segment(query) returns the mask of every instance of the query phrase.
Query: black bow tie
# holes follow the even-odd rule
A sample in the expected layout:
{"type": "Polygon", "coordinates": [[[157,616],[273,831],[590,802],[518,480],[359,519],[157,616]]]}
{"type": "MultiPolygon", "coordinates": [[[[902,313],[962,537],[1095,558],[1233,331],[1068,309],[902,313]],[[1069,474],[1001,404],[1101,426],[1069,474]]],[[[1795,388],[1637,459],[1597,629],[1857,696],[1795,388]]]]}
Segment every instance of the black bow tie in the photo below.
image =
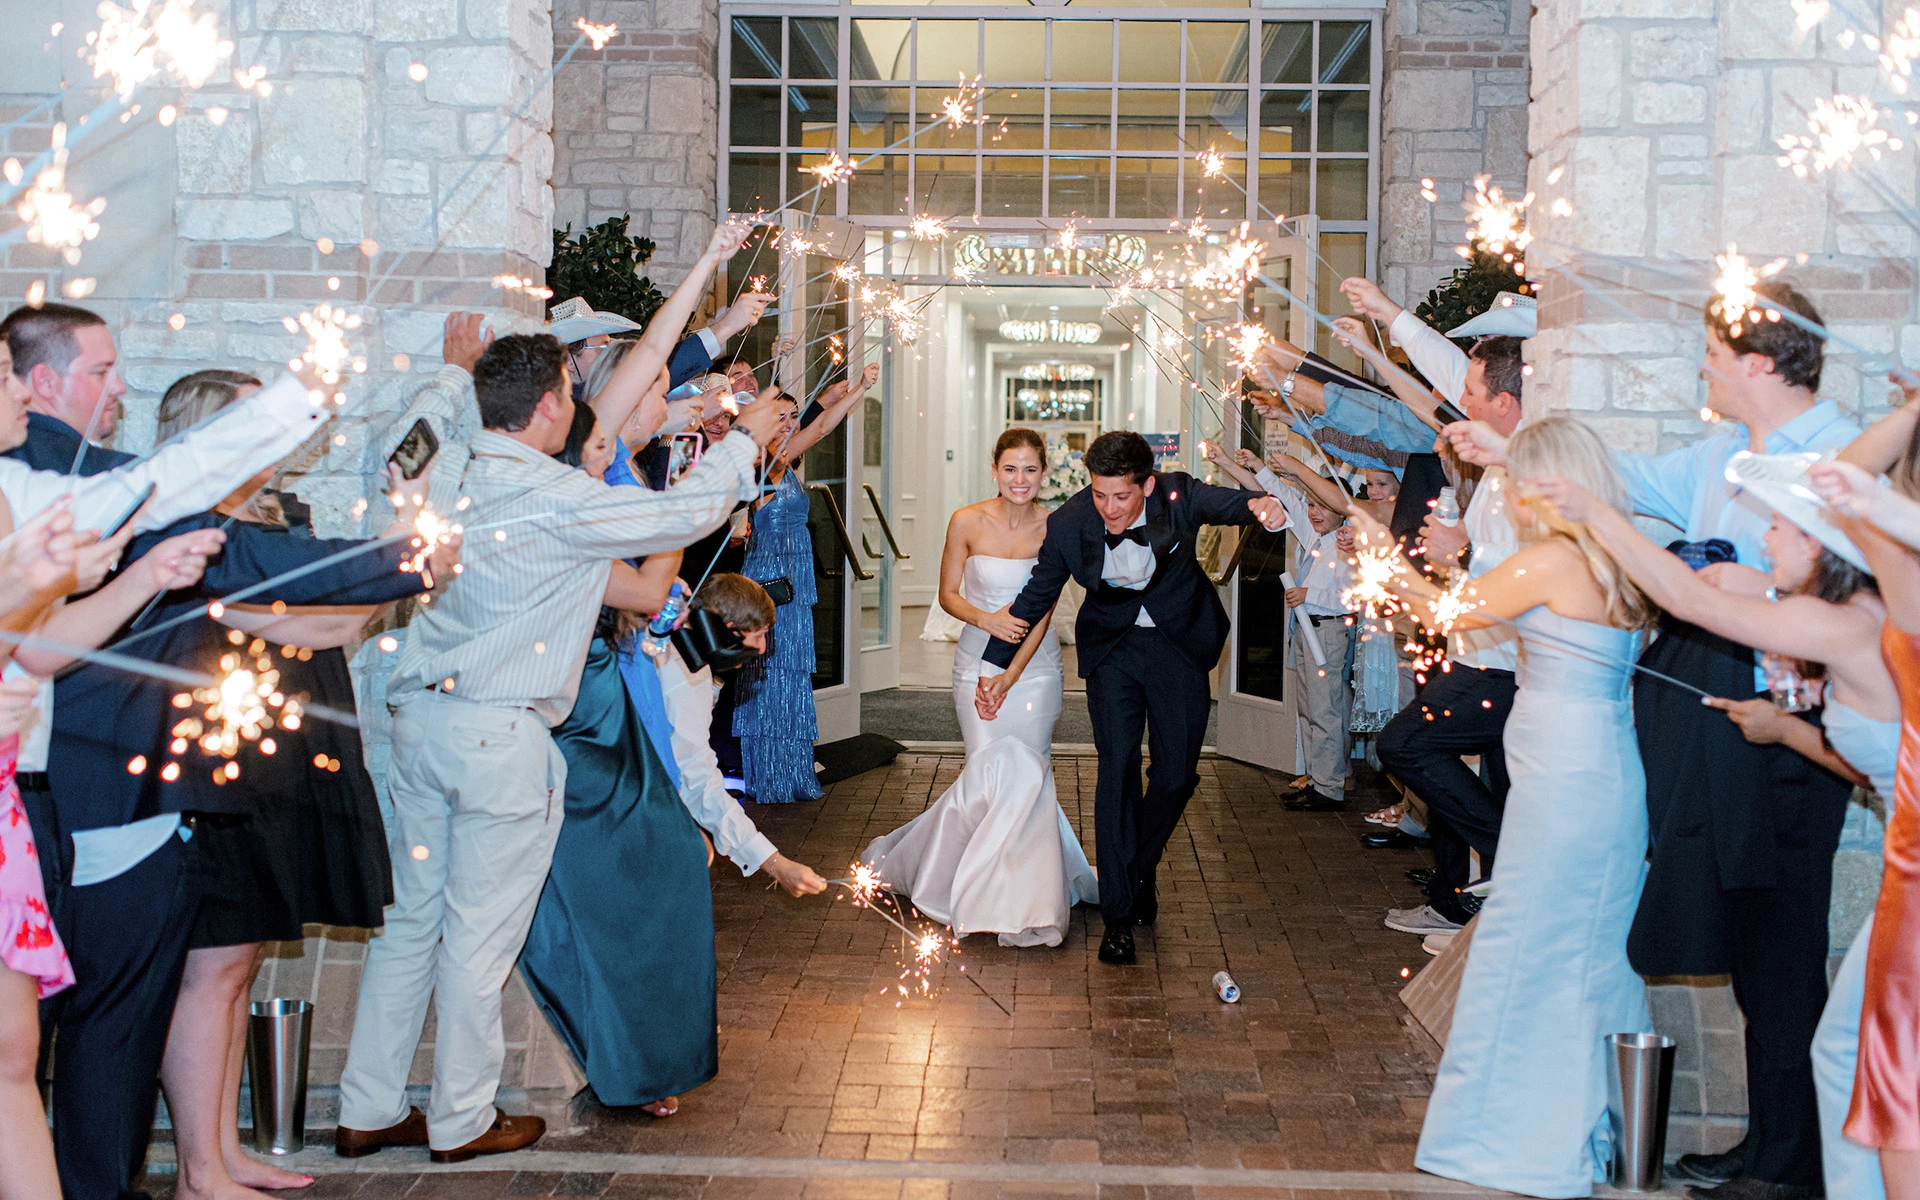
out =
{"type": "Polygon", "coordinates": [[[1144,526],[1136,526],[1117,533],[1107,532],[1103,534],[1107,548],[1112,549],[1116,548],[1123,542],[1130,541],[1143,547],[1149,545],[1144,526]]]}

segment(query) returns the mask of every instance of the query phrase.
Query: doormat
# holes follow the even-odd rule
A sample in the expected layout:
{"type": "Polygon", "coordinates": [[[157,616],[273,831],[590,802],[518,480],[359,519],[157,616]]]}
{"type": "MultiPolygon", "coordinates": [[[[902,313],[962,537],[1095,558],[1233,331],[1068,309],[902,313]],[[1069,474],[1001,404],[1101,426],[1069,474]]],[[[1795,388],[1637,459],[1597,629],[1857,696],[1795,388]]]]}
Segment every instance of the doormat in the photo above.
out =
{"type": "Polygon", "coordinates": [[[814,748],[817,778],[824,787],[891,764],[904,748],[898,741],[876,734],[863,733],[853,737],[829,743],[817,744],[814,748]]]}

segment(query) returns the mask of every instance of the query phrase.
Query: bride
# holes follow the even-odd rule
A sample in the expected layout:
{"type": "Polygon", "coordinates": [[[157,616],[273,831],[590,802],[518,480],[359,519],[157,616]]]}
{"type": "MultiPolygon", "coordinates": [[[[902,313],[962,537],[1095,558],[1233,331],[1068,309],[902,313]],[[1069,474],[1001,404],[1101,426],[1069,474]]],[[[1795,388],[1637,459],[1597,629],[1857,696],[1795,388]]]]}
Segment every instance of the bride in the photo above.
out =
{"type": "Polygon", "coordinates": [[[1045,441],[1033,430],[1015,427],[1002,433],[993,450],[997,496],[953,513],[940,568],[940,606],[963,623],[953,667],[953,696],[968,759],[959,778],[930,808],[905,826],[871,842],[861,858],[928,917],[952,926],[957,935],[996,932],[1003,946],[1058,946],[1076,903],[1097,901],[1097,883],[1077,836],[1057,803],[1050,759],[1052,731],[1061,710],[1063,679],[1059,642],[1049,628],[1053,614],[1043,617],[1035,636],[1025,638],[1007,671],[1012,683],[996,719],[982,720],[975,708],[975,690],[989,636],[1020,642],[1028,627],[1007,611],[1028,580],[1046,531],[1047,513],[1034,502],[1046,469],[1045,441]]]}

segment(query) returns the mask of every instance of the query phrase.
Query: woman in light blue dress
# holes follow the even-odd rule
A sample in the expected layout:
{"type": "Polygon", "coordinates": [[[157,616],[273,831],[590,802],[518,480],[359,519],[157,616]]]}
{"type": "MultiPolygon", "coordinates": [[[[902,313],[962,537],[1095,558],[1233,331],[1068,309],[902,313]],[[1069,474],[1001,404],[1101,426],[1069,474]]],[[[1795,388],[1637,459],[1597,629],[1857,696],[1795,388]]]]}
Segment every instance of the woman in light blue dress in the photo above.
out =
{"type": "MultiPolygon", "coordinates": [[[[1447,1042],[1414,1160],[1422,1170],[1474,1184],[1541,1197],[1587,1197],[1610,1157],[1605,1056],[1608,1035],[1652,1030],[1644,984],[1627,962],[1626,939],[1644,881],[1647,832],[1643,773],[1633,726],[1629,671],[1653,608],[1585,531],[1541,516],[1546,507],[1528,504],[1515,513],[1528,546],[1473,584],[1470,614],[1450,624],[1460,630],[1510,620],[1520,632],[1519,688],[1504,736],[1511,786],[1499,842],[1500,872],[1475,928],[1447,1042]]],[[[1560,416],[1525,425],[1512,438],[1508,455],[1513,479],[1560,475],[1621,506],[1627,497],[1598,436],[1578,421],[1560,416]]],[[[1393,587],[1435,626],[1433,586],[1404,567],[1393,587]]]]}
{"type": "MultiPolygon", "coordinates": [[[[1581,520],[1653,601],[1673,616],[1728,639],[1793,660],[1801,675],[1826,679],[1823,730],[1760,699],[1716,699],[1751,742],[1784,744],[1829,770],[1873,787],[1891,808],[1901,729],[1899,689],[1881,651],[1880,632],[1887,614],[1865,556],[1841,530],[1851,522],[1800,525],[1785,511],[1776,511],[1765,539],[1769,573],[1723,564],[1714,585],[1639,532],[1625,516],[1565,481],[1554,480],[1539,488],[1569,520],[1581,520]],[[1770,585],[1779,599],[1765,598],[1770,585]]],[[[1855,937],[1833,984],[1812,1045],[1813,1069],[1820,1118],[1823,1177],[1828,1200],[1885,1200],[1877,1152],[1846,1139],[1842,1132],[1853,1096],[1871,918],[1855,937]]],[[[1847,812],[1842,844],[1878,848],[1885,830],[1885,819],[1856,804],[1847,812]]]]}

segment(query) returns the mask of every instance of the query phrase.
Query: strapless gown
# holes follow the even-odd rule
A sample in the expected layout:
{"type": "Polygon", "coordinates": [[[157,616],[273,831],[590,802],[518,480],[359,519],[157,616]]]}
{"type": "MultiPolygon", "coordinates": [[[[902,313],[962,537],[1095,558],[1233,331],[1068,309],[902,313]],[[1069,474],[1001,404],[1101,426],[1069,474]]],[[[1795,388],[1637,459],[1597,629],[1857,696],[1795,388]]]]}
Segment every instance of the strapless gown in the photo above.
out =
{"type": "MultiPolygon", "coordinates": [[[[980,720],[973,705],[987,633],[967,625],[960,635],[953,670],[953,694],[968,758],[960,776],[932,806],[906,825],[872,842],[861,856],[925,916],[952,926],[956,934],[995,932],[1003,946],[1057,946],[1062,942],[1074,904],[1098,902],[1095,876],[1076,834],[1058,805],[1050,759],[1052,730],[1061,710],[1063,681],[1060,648],[1051,628],[993,721],[980,720]]],[[[1038,559],[1011,559],[974,555],[964,565],[964,591],[974,605],[989,611],[1001,608],[1019,594],[1038,559]]]]}
{"type": "Polygon", "coordinates": [[[1647,822],[1644,773],[1634,730],[1629,675],[1637,640],[1631,632],[1556,616],[1542,606],[1518,618],[1521,648],[1516,699],[1503,734],[1511,785],[1499,839],[1496,884],[1479,916],[1457,998],[1454,1019],[1422,1128],[1415,1163],[1423,1170],[1469,1183],[1541,1197],[1587,1197],[1611,1152],[1607,1110],[1606,1037],[1652,1030],[1644,983],[1628,963],[1625,944],[1646,873],[1647,822]]]}

